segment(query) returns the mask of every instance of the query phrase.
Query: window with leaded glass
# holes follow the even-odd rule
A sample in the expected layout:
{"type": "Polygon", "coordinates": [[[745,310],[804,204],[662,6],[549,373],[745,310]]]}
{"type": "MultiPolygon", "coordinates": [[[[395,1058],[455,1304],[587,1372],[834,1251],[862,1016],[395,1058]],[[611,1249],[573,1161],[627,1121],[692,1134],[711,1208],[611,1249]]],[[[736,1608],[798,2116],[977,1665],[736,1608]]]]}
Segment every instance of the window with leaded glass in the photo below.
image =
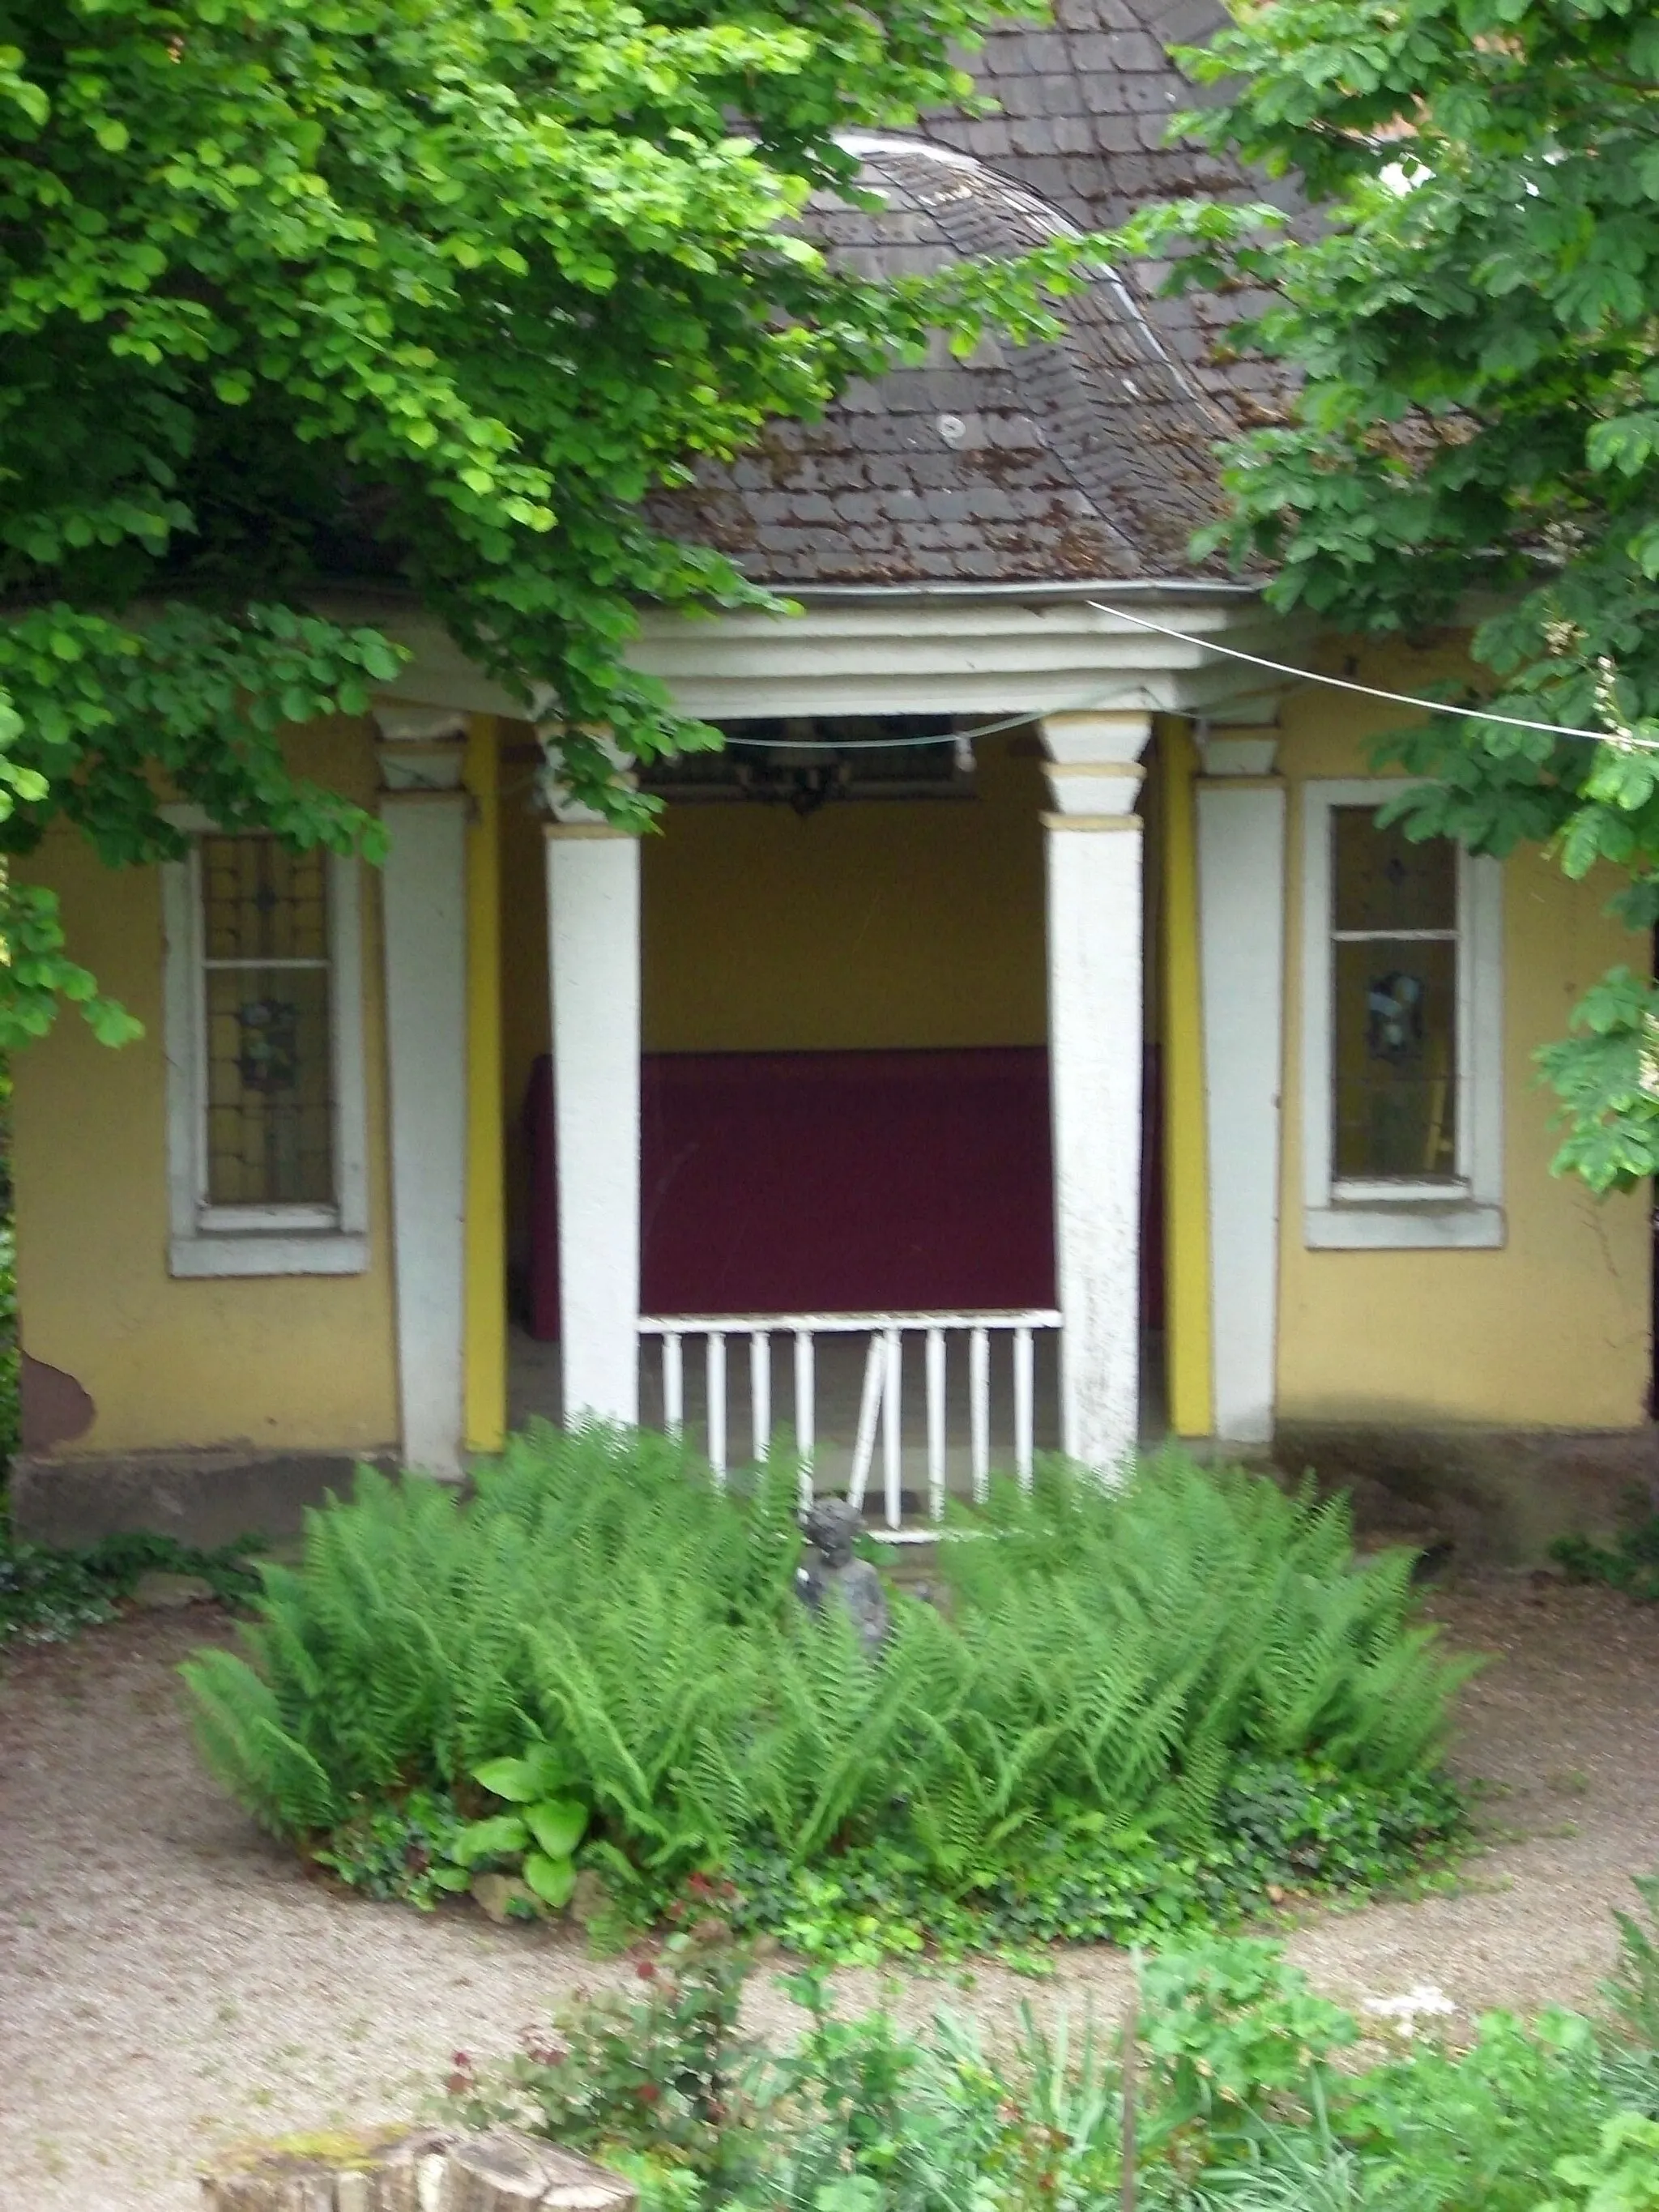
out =
{"type": "Polygon", "coordinates": [[[1306,1242],[1314,1246],[1491,1245],[1502,1242],[1502,872],[1497,860],[1471,856],[1447,840],[1412,842],[1399,825],[1379,822],[1379,809],[1400,785],[1376,779],[1304,784],[1304,1147],[1306,1242]]]}
{"type": "Polygon", "coordinates": [[[268,835],[227,833],[202,823],[187,860],[163,870],[167,935],[167,1020],[170,1078],[169,1146],[173,1272],[188,1274],[356,1271],[367,1263],[358,866],[331,854],[295,852],[268,835]]]}
{"type": "Polygon", "coordinates": [[[1457,852],[1449,842],[1411,844],[1400,826],[1378,827],[1375,806],[1341,805],[1330,809],[1333,959],[1333,1158],[1337,1181],[1455,1181],[1456,1173],[1458,978],[1457,852]]]}
{"type": "Polygon", "coordinates": [[[270,836],[205,836],[199,846],[205,1075],[207,1201],[210,1206],[333,1206],[336,1199],[327,879],[323,854],[294,852],[270,836]]]}

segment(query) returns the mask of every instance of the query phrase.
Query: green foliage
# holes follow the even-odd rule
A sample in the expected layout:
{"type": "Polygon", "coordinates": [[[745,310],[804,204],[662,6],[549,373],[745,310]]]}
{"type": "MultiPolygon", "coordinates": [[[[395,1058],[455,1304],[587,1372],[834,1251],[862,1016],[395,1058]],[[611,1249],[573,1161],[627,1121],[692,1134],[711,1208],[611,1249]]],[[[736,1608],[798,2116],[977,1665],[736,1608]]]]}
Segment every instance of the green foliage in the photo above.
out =
{"type": "MultiPolygon", "coordinates": [[[[1367,1784],[1316,1765],[1244,1762],[1218,1803],[1214,1833],[1201,1843],[1176,1845],[1151,1830],[1115,1830],[1086,1815],[1032,1828],[1006,1850],[995,1879],[965,1893],[952,1893],[915,1849],[888,1837],[845,1846],[827,1860],[801,1866],[777,1848],[742,1846],[726,1861],[733,1925],[749,1934],[773,1936],[801,1956],[862,1964],[913,1956],[928,1947],[946,1956],[978,1949],[1033,1962],[1054,1942],[1139,1943],[1164,1941],[1275,1911],[1292,1899],[1420,1882],[1464,1834],[1462,1802],[1449,1784],[1433,1778],[1393,1785],[1367,1784]]],[[[642,1884],[616,1900],[641,1926],[660,1909],[661,1892],[642,1884]]]]}
{"type": "Polygon", "coordinates": [[[486,1791],[518,1808],[515,1812],[490,1814],[471,1824],[459,1838],[458,1855],[466,1865],[496,1860],[511,1864],[544,1905],[555,1911],[568,1905],[576,1885],[576,1851],[589,1823],[590,1809],[581,1798],[567,1794],[572,1775],[569,1762],[550,1744],[536,1741],[521,1757],[492,1759],[474,1770],[473,1779],[486,1791]]]}
{"type": "Polygon", "coordinates": [[[598,1870],[621,1910],[653,1913],[692,1875],[719,1869],[733,1877],[738,1917],[823,1950],[994,1939],[1025,1946],[1061,1936],[1139,1934],[1247,1909],[1292,1890],[1395,1879],[1429,1858],[1459,1825],[1455,1794],[1434,1778],[1452,1694],[1468,1671],[1413,1622],[1407,1556],[1356,1562],[1343,1509],[1285,1497],[1265,1480],[1160,1457],[1116,1493],[1060,1465],[1046,1468],[1029,1499],[1011,1486],[941,1547],[942,1607],[895,1592],[890,1640],[872,1660],[842,1607],[812,1614],[795,1599],[797,1470],[775,1462],[720,1488],[706,1467],[659,1436],[540,1427],[513,1443],[465,1500],[447,1486],[361,1473],[354,1497],[309,1516],[302,1565],[270,1567],[242,1655],[203,1651],[185,1669],[203,1753],[228,1789],[275,1832],[307,1838],[415,1790],[447,1790],[478,1814],[456,1854],[515,1866],[550,1905],[570,1894],[578,1856],[598,1870]]]}
{"type": "MultiPolygon", "coordinates": [[[[12,0],[0,64],[0,851],[27,852],[61,816],[118,864],[172,849],[158,806],[170,788],[228,823],[265,823],[297,843],[374,848],[373,819],[284,767],[283,726],[361,708],[403,656],[386,637],[340,616],[390,587],[419,605],[541,718],[566,728],[560,774],[606,811],[644,816],[592,731],[607,728],[630,755],[715,742],[621,659],[640,602],[769,605],[723,557],[657,536],[641,503],[705,455],[731,454],[775,416],[811,416],[853,378],[919,355],[936,326],[967,349],[988,316],[1018,336],[1052,328],[1042,294],[1069,284],[1076,241],[1042,246],[1024,266],[973,263],[886,285],[828,267],[794,226],[809,191],[855,173],[836,132],[892,126],[970,90],[953,57],[1014,6],[1008,0],[830,0],[778,15],[704,3],[441,0],[12,0]]],[[[45,1028],[58,997],[78,998],[106,1038],[131,1030],[61,946],[54,904],[37,891],[1,907],[0,1047],[45,1028]]]]}
{"type": "Polygon", "coordinates": [[[1621,1527],[1610,1547],[1576,1534],[1558,1540],[1550,1547],[1551,1554],[1575,1581],[1601,1583],[1621,1590],[1639,1602],[1659,1602],[1659,1514],[1645,1490],[1632,1492],[1621,1527]]]}
{"type": "Polygon", "coordinates": [[[745,2084],[755,2051],[740,2031],[738,2011],[750,1960],[719,1924],[691,1922],[668,1938],[659,1960],[641,1960],[637,1996],[610,1992],[577,1998],[556,2020],[552,2034],[532,2033],[506,2068],[483,2078],[459,2053],[450,2081],[451,2096],[474,2125],[507,2115],[572,2150],[641,2152],[726,2194],[754,2172],[745,2140],[756,2113],[745,2084]]]}
{"type": "Polygon", "coordinates": [[[185,1546],[170,1538],[144,1531],[121,1532],[82,1551],[15,1543],[0,1521],[0,1648],[9,1641],[33,1644],[65,1641],[79,1630],[112,1620],[144,1573],[152,1571],[193,1576],[207,1583],[222,1603],[246,1605],[258,1592],[259,1577],[248,1556],[259,1548],[260,1540],[251,1536],[211,1552],[185,1546]]]}
{"type": "Polygon", "coordinates": [[[1345,2114],[1345,2131],[1379,2175],[1408,2178],[1429,2204],[1480,2206],[1482,2212],[1533,2212],[1549,2190],[1557,2158],[1594,2147],[1599,2121],[1611,2105],[1603,2047],[1588,2019],[1559,2009],[1528,2025],[1504,2012],[1483,2017],[1478,2039],[1466,2053],[1422,2042],[1360,2081],[1345,2114]]]}
{"type": "Polygon", "coordinates": [[[1634,1878],[1642,1912],[1619,1911],[1614,1915],[1620,1938],[1619,1954],[1613,1975],[1601,1990],[1632,2044],[1659,2051],[1659,1874],[1634,1878]]]}
{"type": "MultiPolygon", "coordinates": [[[[1401,802],[1413,835],[1451,835],[1477,851],[1504,854],[1522,840],[1547,841],[1574,878],[1604,862],[1629,878],[1620,910],[1644,931],[1659,919],[1659,388],[1653,325],[1659,271],[1659,46],[1647,0],[1280,0],[1239,10],[1204,49],[1179,57],[1212,97],[1184,125],[1196,139],[1276,175],[1299,173],[1316,219],[1294,222],[1273,207],[1194,200],[1132,224],[1124,243],[1174,265],[1176,285],[1245,288],[1263,305],[1231,338],[1285,362],[1295,391],[1279,418],[1234,438],[1223,451],[1229,514],[1206,541],[1272,568],[1269,599],[1349,632],[1418,636],[1459,619],[1471,596],[1493,608],[1474,634],[1480,683],[1463,700],[1539,723],[1607,733],[1601,744],[1447,716],[1390,741],[1392,756],[1428,781],[1401,802]]],[[[1645,1178],[1656,1156],[1652,1097],[1632,1079],[1623,1020],[1609,1047],[1602,993],[1586,1000],[1580,1035],[1547,1058],[1569,1129],[1558,1165],[1601,1189],[1645,1178]]]]}
{"type": "Polygon", "coordinates": [[[1152,1956],[1142,1972],[1140,2039],[1164,2089],[1166,2124],[1177,2129],[1200,2120],[1211,2130],[1235,2125],[1238,2116],[1304,2090],[1313,2069],[1327,2067],[1332,2053],[1357,2039],[1352,2017],[1311,1991],[1299,1972],[1286,1967],[1274,1944],[1243,1937],[1212,1941],[1188,1952],[1176,1950],[1152,1956]]]}
{"type": "Polygon", "coordinates": [[[1115,2178],[1116,2108],[1092,2040],[1085,2038],[1076,2072],[1065,2039],[1044,2045],[1030,2071],[1035,2108],[1023,2115],[967,2027],[942,2019],[925,2039],[903,2032],[884,2013],[844,2022],[835,2016],[823,1976],[799,1973],[783,1985],[808,2014],[805,2030],[788,2049],[769,2049],[742,2032],[738,2010],[749,1958],[718,1927],[702,1923],[672,1937],[658,1959],[640,1960],[638,1995],[602,1994],[566,2007],[550,2033],[532,2033],[506,2065],[481,2069],[459,2053],[448,2082],[450,2109],[474,2125],[507,2118],[640,2179],[644,2204],[667,2212],[726,2203],[781,2212],[935,2212],[968,2204],[1079,2207],[1096,2185],[1115,2178]]]}
{"type": "Polygon", "coordinates": [[[1164,1948],[1139,1963],[1136,1999],[1122,2026],[1039,2028],[1028,2014],[1018,2046],[988,2054],[969,2027],[946,2015],[917,2035],[879,2011],[838,2018],[823,1972],[796,1973],[780,1985],[807,2013],[804,2031],[779,2047],[744,2036],[739,2021],[745,1955],[706,1923],[639,1962],[640,1990],[580,1999],[505,2064],[482,2068],[459,2053],[449,2081],[450,2109],[475,2125],[504,2118],[623,2166],[659,2212],[963,2212],[963,2208],[1084,2212],[1131,2201],[1170,2212],[1644,2212],[1659,2200],[1659,2051],[1623,2047],[1588,2017],[1555,2010],[1532,2024],[1494,2013],[1457,2045],[1414,2038],[1380,2062],[1358,2063],[1359,2021],[1316,1995],[1271,1944],[1210,1938],[1164,1948]],[[1123,2123],[1134,2113],[1133,2157],[1123,2123]]]}
{"type": "Polygon", "coordinates": [[[327,1845],[313,1854],[318,1863],[373,1899],[408,1903],[428,1911],[448,1896],[466,1889],[471,1879],[471,1863],[464,1848],[468,1828],[452,1800],[439,1793],[416,1790],[398,1802],[359,1808],[336,1829],[327,1845]]]}
{"type": "Polygon", "coordinates": [[[1564,2157],[1554,2166],[1556,2177],[1567,2185],[1568,2193],[1540,2208],[1540,2212],[1653,2212],[1659,2205],[1659,2121],[1635,2112],[1623,2112],[1604,2122],[1595,2152],[1564,2157]]]}
{"type": "Polygon", "coordinates": [[[1536,1056],[1541,1073],[1558,1094],[1567,1133],[1555,1158],[1557,1170],[1572,1172],[1598,1193],[1633,1188],[1659,1172],[1659,988],[1622,965],[1607,973],[1574,1011],[1570,1036],[1541,1048],[1536,1056]]]}

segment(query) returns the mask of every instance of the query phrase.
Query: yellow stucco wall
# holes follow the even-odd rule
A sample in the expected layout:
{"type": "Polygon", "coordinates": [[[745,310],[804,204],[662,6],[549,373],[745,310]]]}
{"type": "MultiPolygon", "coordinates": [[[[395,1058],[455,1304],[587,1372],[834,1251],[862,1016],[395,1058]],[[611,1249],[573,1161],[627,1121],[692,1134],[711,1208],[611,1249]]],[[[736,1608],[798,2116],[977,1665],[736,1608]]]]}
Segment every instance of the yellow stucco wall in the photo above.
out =
{"type": "MultiPolygon", "coordinates": [[[[1536,849],[1519,852],[1504,866],[1504,1104],[1506,1244],[1498,1250],[1310,1251],[1304,1245],[1301,1129],[1302,823],[1297,787],[1305,778],[1370,775],[1370,741],[1405,719],[1397,708],[1309,688],[1292,693],[1284,709],[1279,766],[1291,785],[1278,1405],[1280,1419],[1621,1428],[1641,1422],[1650,1364],[1648,1210],[1644,1195],[1601,1201],[1547,1171],[1554,1147],[1548,1097],[1536,1088],[1531,1054],[1560,1034],[1580,994],[1607,966],[1644,958],[1646,947],[1603,914],[1612,880],[1572,884],[1536,849]]],[[[1426,679],[1458,672],[1451,650],[1371,650],[1357,656],[1359,680],[1419,693],[1426,679]]],[[[1344,673],[1349,662],[1329,652],[1320,665],[1344,673]]]]}
{"type": "MultiPolygon", "coordinates": [[[[386,1178],[380,902],[374,870],[365,869],[364,953],[372,1264],[362,1276],[180,1280],[169,1277],[161,885],[156,870],[105,871],[76,835],[53,836],[26,872],[60,890],[71,950],[146,1025],[144,1039],[116,1053],[97,1044],[77,1016],[65,1010],[51,1036],[18,1054],[14,1063],[19,1289],[25,1351],[77,1378],[99,1409],[92,1429],[60,1449],[77,1455],[179,1443],[339,1449],[380,1448],[398,1432],[386,1178]]],[[[361,800],[372,801],[375,772],[366,730],[349,722],[308,730],[294,747],[296,763],[361,800]]]]}
{"type": "MultiPolygon", "coordinates": [[[[72,1014],[15,1065],[20,1285],[28,1352],[76,1376],[100,1410],[91,1430],[64,1449],[93,1455],[183,1443],[342,1449],[384,1446],[396,1433],[378,883],[366,872],[364,955],[371,1176],[372,1266],[362,1277],[178,1281],[168,1277],[160,885],[154,872],[105,872],[66,834],[28,872],[61,890],[73,948],[148,1024],[144,1041],[117,1054],[98,1047],[72,1014]]],[[[1301,1236],[1301,826],[1297,788],[1307,777],[1367,773],[1369,738],[1395,719],[1389,710],[1308,689],[1286,702],[1279,764],[1291,786],[1279,1400],[1282,1419],[1622,1427],[1640,1422],[1649,1368],[1648,1223],[1641,1198],[1599,1204],[1546,1172],[1553,1139],[1529,1060],[1597,973],[1642,950],[1601,912],[1609,885],[1572,886],[1540,854],[1519,854],[1505,870],[1506,1245],[1498,1251],[1306,1251],[1301,1236]]],[[[683,804],[644,848],[645,1044],[653,1051],[1039,1043],[1045,1035],[1041,769],[1030,745],[999,738],[982,746],[978,801],[834,803],[803,822],[781,806],[683,804]]],[[[530,1065],[548,1037],[542,833],[510,728],[502,767],[502,1091],[516,1224],[522,1235],[523,1153],[512,1141],[530,1065]]],[[[367,732],[349,724],[308,734],[301,763],[366,800],[374,777],[367,732]]],[[[1452,664],[1402,650],[1363,656],[1362,676],[1413,690],[1452,664]]]]}

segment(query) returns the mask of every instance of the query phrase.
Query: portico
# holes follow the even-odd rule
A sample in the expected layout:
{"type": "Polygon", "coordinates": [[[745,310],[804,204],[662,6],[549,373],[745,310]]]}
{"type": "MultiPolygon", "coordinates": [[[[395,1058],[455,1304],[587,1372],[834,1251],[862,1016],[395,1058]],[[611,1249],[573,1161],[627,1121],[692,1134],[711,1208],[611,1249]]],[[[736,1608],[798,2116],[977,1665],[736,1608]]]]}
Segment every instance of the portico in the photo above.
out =
{"type": "MultiPolygon", "coordinates": [[[[720,1458],[775,1427],[829,1452],[827,1406],[838,1396],[859,1407],[839,1462],[860,1491],[937,1494],[989,1462],[1025,1468],[1054,1409],[1052,1443],[1110,1475],[1137,1443],[1142,1391],[1146,832],[1140,805],[1154,730],[1264,710],[1234,698],[1239,678],[1224,661],[1114,623],[1079,592],[917,596],[906,610],[831,594],[796,619],[648,625],[640,653],[687,709],[736,731],[862,714],[951,720],[971,749],[974,731],[1017,726],[1041,842],[1046,1176],[1052,1221],[1052,1289],[1038,1304],[836,1307],[822,1295],[782,1309],[648,1310],[642,1289],[641,1071],[653,1066],[642,1025],[641,843],[572,802],[557,783],[556,730],[544,727],[549,768],[540,781],[556,1248],[560,1403],[562,1417],[687,1421],[720,1458]]],[[[422,1214],[451,1216],[435,1188],[415,1173],[399,1179],[399,1298],[410,1419],[448,1374],[447,1403],[467,1401],[464,1345],[479,1336],[459,1296],[446,1312],[403,1291],[403,1250],[422,1250],[422,1214]]],[[[439,643],[421,647],[403,685],[434,717],[485,701],[439,643]]],[[[1178,623],[1196,639],[1261,623],[1249,595],[1220,591],[1182,605],[1178,623]]],[[[432,1118],[440,1054],[422,1051],[423,1073],[400,1078],[397,1060],[416,1026],[392,1031],[393,1122],[401,1093],[432,1118]]],[[[447,870],[452,902],[466,903],[459,844],[447,859],[422,847],[424,927],[429,930],[447,870]]],[[[1210,929],[1203,953],[1211,971],[1236,951],[1237,916],[1210,929]]],[[[429,1447],[429,1464],[460,1464],[471,1437],[458,1431],[452,1454],[429,1447]]],[[[1228,986],[1212,981],[1210,1026],[1224,1018],[1228,986]]],[[[397,709],[387,709],[386,757],[398,757],[397,709]]],[[[1200,840],[1212,779],[1200,784],[1200,840]]],[[[1262,960],[1250,988],[1273,982],[1262,960]]]]}

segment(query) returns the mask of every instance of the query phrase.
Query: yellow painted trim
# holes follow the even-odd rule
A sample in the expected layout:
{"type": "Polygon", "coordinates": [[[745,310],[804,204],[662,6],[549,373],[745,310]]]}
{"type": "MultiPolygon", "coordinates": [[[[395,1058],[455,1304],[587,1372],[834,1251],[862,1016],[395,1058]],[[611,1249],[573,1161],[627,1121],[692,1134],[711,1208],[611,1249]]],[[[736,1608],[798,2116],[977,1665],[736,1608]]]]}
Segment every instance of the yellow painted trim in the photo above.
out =
{"type": "Polygon", "coordinates": [[[466,1171],[464,1411],[466,1449],[477,1452],[497,1451],[505,1438],[507,1416],[507,1337],[504,1137],[501,1110],[501,1027],[498,733],[494,716],[469,716],[465,781],[473,805],[467,833],[467,1168],[466,1171]]]}
{"type": "Polygon", "coordinates": [[[1208,1182],[1205,1075],[1201,1012],[1194,781],[1198,763],[1194,739],[1185,725],[1165,721],[1159,741],[1163,767],[1164,895],[1163,1026],[1164,1153],[1167,1378],[1170,1425],[1177,1437],[1207,1437],[1213,1430],[1208,1182]]]}
{"type": "Polygon", "coordinates": [[[1042,826],[1049,830],[1105,831],[1131,830],[1140,831],[1144,826],[1142,817],[1133,813],[1117,815],[1068,815],[1054,812],[1044,812],[1041,817],[1042,826]]]}

